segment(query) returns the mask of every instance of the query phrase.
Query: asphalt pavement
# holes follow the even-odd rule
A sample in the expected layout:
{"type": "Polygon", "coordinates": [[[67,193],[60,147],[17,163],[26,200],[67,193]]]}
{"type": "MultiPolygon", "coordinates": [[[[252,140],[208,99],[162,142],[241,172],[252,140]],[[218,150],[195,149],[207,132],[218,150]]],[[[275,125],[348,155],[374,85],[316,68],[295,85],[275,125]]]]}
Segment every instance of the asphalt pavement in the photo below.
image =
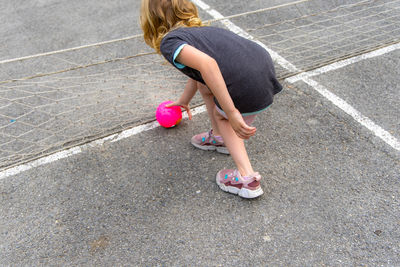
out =
{"type": "MultiPolygon", "coordinates": [[[[276,96],[274,104],[256,118],[257,135],[246,142],[253,167],[262,174],[264,194],[257,199],[249,200],[221,191],[215,183],[215,175],[221,169],[235,166],[229,156],[194,148],[189,141],[193,135],[209,129],[206,112],[201,113],[171,129],[157,127],[114,142],[105,141],[95,145],[83,146],[79,153],[0,178],[0,266],[372,266],[400,266],[400,153],[378,136],[303,81],[292,83],[283,81],[284,90],[276,96]]],[[[1,57],[5,59],[108,40],[138,33],[138,25],[131,22],[138,16],[139,1],[125,2],[57,2],[39,1],[36,6],[5,4],[16,23],[7,22],[1,29],[27,29],[29,18],[37,10],[54,15],[49,25],[61,20],[79,20],[66,14],[88,14],[79,26],[68,23],[56,31],[67,33],[57,38],[51,37],[52,31],[41,30],[38,34],[28,30],[9,35],[1,57]],[[29,34],[44,41],[44,46],[22,44],[29,34]],[[72,36],[66,25],[79,33],[72,36]],[[25,14],[23,20],[14,14],[25,14]],[[99,22],[93,17],[104,17],[99,22]]],[[[399,140],[400,87],[400,51],[396,50],[374,58],[361,61],[312,77],[318,82],[399,140]]],[[[206,3],[226,16],[290,2],[266,1],[234,2],[215,1],[206,3]]],[[[251,28],[253,20],[236,20],[238,27],[251,28]]],[[[166,84],[175,79],[181,87],[183,78],[174,76],[166,84]]],[[[143,114],[146,118],[152,109],[149,105],[143,114]]],[[[210,18],[204,10],[200,12],[205,17],[210,18]]]]}

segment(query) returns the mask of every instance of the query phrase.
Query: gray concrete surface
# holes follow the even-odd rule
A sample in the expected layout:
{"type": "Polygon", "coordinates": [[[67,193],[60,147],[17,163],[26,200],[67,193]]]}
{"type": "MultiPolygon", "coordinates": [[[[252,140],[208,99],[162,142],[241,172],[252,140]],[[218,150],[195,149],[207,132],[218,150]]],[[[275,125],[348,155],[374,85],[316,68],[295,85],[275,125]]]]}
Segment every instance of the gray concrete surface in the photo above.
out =
{"type": "MultiPolygon", "coordinates": [[[[96,0],[82,1],[74,0],[66,2],[61,0],[53,1],[44,0],[36,1],[27,1],[18,0],[14,1],[3,1],[0,5],[0,15],[1,21],[0,34],[2,37],[3,43],[0,49],[0,60],[4,60],[21,57],[79,46],[122,38],[134,35],[141,34],[139,23],[140,1],[136,0],[122,1],[94,1],[96,0]]],[[[202,17],[208,19],[209,17],[201,10],[202,17]]]]}
{"type": "Polygon", "coordinates": [[[79,155],[28,171],[1,181],[1,265],[29,265],[178,266],[189,265],[212,266],[309,266],[314,265],[341,266],[345,265],[394,266],[400,264],[398,256],[399,248],[399,160],[382,149],[383,144],[375,144],[371,135],[350,118],[327,103],[311,90],[304,91],[295,87],[280,94],[270,111],[261,115],[256,123],[259,134],[247,144],[255,168],[263,174],[265,194],[258,199],[250,201],[222,192],[214,182],[215,173],[222,167],[233,167],[231,157],[197,150],[189,144],[190,136],[209,127],[204,113],[172,130],[158,128],[115,143],[88,150],[79,155]]]}
{"type": "Polygon", "coordinates": [[[0,11],[2,23],[0,30],[3,41],[0,52],[0,59],[7,59],[62,49],[110,40],[140,33],[138,18],[140,6],[140,1],[114,1],[111,3],[107,1],[79,1],[75,0],[66,2],[64,1],[24,1],[18,0],[16,1],[2,1],[0,11]]]}
{"type": "MultiPolygon", "coordinates": [[[[258,117],[255,125],[258,129],[257,135],[247,142],[253,165],[264,177],[262,185],[266,194],[255,200],[247,200],[222,192],[213,180],[218,169],[234,166],[231,157],[195,149],[189,143],[191,136],[209,128],[205,113],[201,114],[173,129],[157,128],[114,143],[106,142],[103,146],[86,149],[80,154],[29,170],[0,180],[0,266],[270,266],[400,266],[400,205],[398,197],[400,192],[400,154],[302,82],[285,85],[284,91],[276,97],[274,105],[258,117]]],[[[125,35],[129,18],[136,16],[138,10],[129,10],[131,6],[138,6],[139,1],[111,3],[87,2],[60,2],[49,7],[46,1],[41,1],[42,9],[38,6],[5,4],[10,20],[0,27],[2,32],[16,32],[5,43],[14,56],[19,56],[121,37],[125,35]],[[55,16],[48,21],[69,21],[68,15],[76,10],[86,18],[80,25],[59,26],[60,38],[54,39],[48,27],[36,33],[28,28],[35,10],[55,16]],[[40,44],[24,45],[22,40],[39,34],[47,46],[41,49],[40,44]],[[103,21],[109,21],[113,27],[103,29],[103,21]],[[23,14],[23,20],[12,14],[23,14]]],[[[384,56],[364,61],[313,78],[345,100],[398,138],[400,96],[398,92],[400,57],[396,50],[384,56]]],[[[208,1],[209,5],[226,15],[274,5],[281,1],[220,2],[208,1]]],[[[147,67],[131,75],[139,77],[131,87],[136,90],[146,85],[142,78],[151,74],[147,67]]],[[[156,76],[164,82],[163,77],[171,77],[167,84],[176,81],[181,87],[182,79],[162,70],[156,76]]],[[[103,65],[98,72],[112,77],[114,65],[103,65]]],[[[241,28],[250,28],[255,20],[235,20],[241,28]]],[[[141,109],[128,105],[132,116],[141,117],[141,109]]],[[[138,101],[157,92],[150,90],[144,95],[137,95],[138,101]]],[[[160,98],[154,98],[146,108],[149,112],[160,98]]],[[[177,93],[177,89],[172,87],[158,96],[162,98],[171,91],[177,93]]],[[[0,87],[0,93],[10,96],[10,89],[0,87]]],[[[49,77],[41,78],[40,82],[56,82],[49,77]]],[[[120,88],[123,97],[132,97],[136,94],[127,94],[120,88]]],[[[74,77],[70,72],[59,77],[74,77]]],[[[134,51],[141,51],[143,46],[137,45],[134,51]]]]}
{"type": "Polygon", "coordinates": [[[316,80],[327,86],[334,93],[341,97],[363,114],[376,122],[398,139],[400,139],[400,86],[396,77],[400,77],[400,51],[397,50],[380,57],[362,61],[357,64],[353,64],[341,69],[331,72],[327,75],[322,75],[316,78],[316,80]]]}

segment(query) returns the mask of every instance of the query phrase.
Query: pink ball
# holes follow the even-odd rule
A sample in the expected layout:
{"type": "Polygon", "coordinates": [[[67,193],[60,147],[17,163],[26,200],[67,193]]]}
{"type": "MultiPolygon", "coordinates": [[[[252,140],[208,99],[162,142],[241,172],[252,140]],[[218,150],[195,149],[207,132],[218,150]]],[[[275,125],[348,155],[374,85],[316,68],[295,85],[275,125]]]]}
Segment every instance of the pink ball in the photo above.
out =
{"type": "Polygon", "coordinates": [[[171,101],[167,101],[162,103],[158,106],[158,107],[156,111],[156,118],[160,125],[166,128],[170,128],[175,126],[181,122],[182,118],[182,114],[181,107],[177,106],[167,107],[164,106],[170,103],[174,103],[171,101]]]}

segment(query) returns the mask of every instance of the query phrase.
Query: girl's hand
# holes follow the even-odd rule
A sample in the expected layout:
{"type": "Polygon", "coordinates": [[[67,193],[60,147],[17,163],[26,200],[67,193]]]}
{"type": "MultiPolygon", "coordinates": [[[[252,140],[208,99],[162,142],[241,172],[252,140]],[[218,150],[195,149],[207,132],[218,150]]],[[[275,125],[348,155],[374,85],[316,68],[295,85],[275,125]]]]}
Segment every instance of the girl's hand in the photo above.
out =
{"type": "Polygon", "coordinates": [[[192,118],[192,113],[191,113],[189,104],[185,103],[181,103],[178,99],[178,101],[176,101],[172,103],[166,105],[166,107],[179,106],[186,110],[187,113],[190,121],[192,118]]]}
{"type": "Polygon", "coordinates": [[[238,136],[243,139],[248,139],[255,134],[256,130],[256,128],[255,127],[251,127],[246,124],[242,116],[238,110],[235,110],[235,111],[228,115],[228,119],[233,129],[238,136]]]}

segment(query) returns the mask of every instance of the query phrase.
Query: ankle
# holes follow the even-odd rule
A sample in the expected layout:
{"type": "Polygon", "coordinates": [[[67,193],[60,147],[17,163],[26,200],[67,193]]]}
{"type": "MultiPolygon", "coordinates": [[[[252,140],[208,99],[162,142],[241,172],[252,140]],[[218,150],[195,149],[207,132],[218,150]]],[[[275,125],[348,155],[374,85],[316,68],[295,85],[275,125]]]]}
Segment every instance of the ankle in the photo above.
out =
{"type": "Polygon", "coordinates": [[[212,136],[217,137],[221,137],[221,134],[217,131],[213,129],[211,129],[211,132],[212,136]]]}
{"type": "Polygon", "coordinates": [[[240,175],[244,178],[246,177],[250,177],[254,175],[255,173],[255,171],[251,169],[252,170],[239,170],[240,175]]]}
{"type": "Polygon", "coordinates": [[[223,142],[223,139],[221,135],[217,132],[212,129],[211,132],[212,137],[217,141],[219,142],[223,142]]]}

